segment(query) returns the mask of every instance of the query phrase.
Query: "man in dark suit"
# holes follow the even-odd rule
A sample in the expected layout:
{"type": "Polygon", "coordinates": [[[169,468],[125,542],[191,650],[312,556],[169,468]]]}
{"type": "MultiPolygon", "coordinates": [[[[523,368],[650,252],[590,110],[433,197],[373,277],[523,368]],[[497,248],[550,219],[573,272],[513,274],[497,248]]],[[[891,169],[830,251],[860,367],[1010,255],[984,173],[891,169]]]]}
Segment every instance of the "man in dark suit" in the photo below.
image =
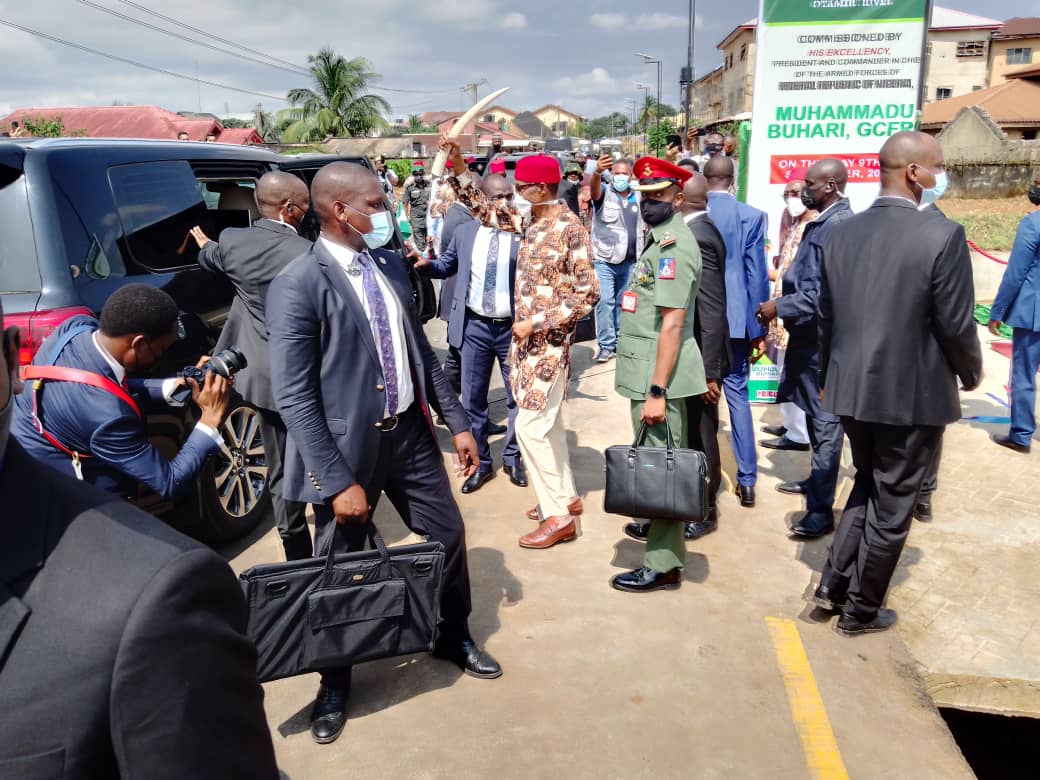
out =
{"type": "Polygon", "coordinates": [[[45,340],[33,361],[33,368],[77,369],[109,384],[107,389],[71,381],[48,380],[33,382],[29,391],[16,400],[12,434],[29,454],[56,469],[122,497],[136,496],[139,482],[165,498],[177,497],[191,482],[208,455],[218,450],[223,442],[218,431],[228,407],[230,386],[225,378],[209,371],[201,388],[192,380],[193,400],[203,414],[178,454],[169,462],[150,441],[141,405],[148,403],[176,404],[171,395],[182,380],[128,380],[129,375],[149,369],[178,338],[179,325],[177,304],[163,291],[146,284],[129,284],[111,295],[102,309],[100,321],[88,316],[72,317],[45,340]]]}
{"type": "Polygon", "coordinates": [[[777,315],[781,317],[789,338],[778,395],[780,402],[794,402],[806,415],[812,457],[811,474],[804,483],[780,485],[781,492],[805,491],[807,513],[789,529],[794,538],[813,539],[830,533],[834,530],[833,508],[844,438],[840,420],[821,407],[819,390],[818,307],[822,244],[831,233],[839,230],[854,215],[844,194],[848,176],[846,166],[838,159],[828,158],[817,162],[807,170],[801,197],[803,204],[819,213],[805,228],[795,259],[783,277],[782,296],[762,302],[756,311],[759,319],[766,327],[777,315]]]}
{"type": "Polygon", "coordinates": [[[256,651],[245,634],[246,608],[239,585],[224,560],[154,518],[104,492],[37,463],[9,434],[14,393],[19,393],[17,328],[5,331],[0,361],[0,526],[0,728],[0,778],[98,777],[181,778],[278,778],[278,774],[256,674],[256,651]]]}
{"type": "Polygon", "coordinates": [[[192,232],[200,248],[198,262],[203,269],[226,276],[235,288],[235,298],[216,347],[218,351],[229,346],[237,346],[247,358],[249,364],[235,376],[235,387],[246,401],[258,408],[273,511],[287,560],[310,558],[312,546],[303,503],[285,500],[282,494],[286,440],[285,425],[276,410],[271,388],[265,310],[266,297],[271,280],[290,262],[310,249],[312,243],[298,234],[310,207],[309,193],[304,181],[289,172],[267,172],[257,182],[256,195],[262,217],[251,228],[225,228],[217,242],[211,241],[197,226],[192,232]]]}
{"type": "MultiPolygon", "coordinates": [[[[708,183],[709,215],[726,243],[726,299],[732,363],[729,372],[722,380],[729,409],[734,453],[737,463],[737,491],[742,506],[753,507],[755,502],[754,486],[757,480],[757,456],[753,423],[747,392],[750,362],[757,361],[764,352],[766,329],[755,316],[759,304],[769,298],[769,284],[765,253],[767,218],[765,213],[736,200],[730,191],[733,182],[734,168],[732,159],[717,153],[705,162],[703,172],[708,183]]],[[[716,135],[721,149],[721,136],[716,135]]]]}
{"type": "MultiPolygon", "coordinates": [[[[366,536],[364,526],[383,491],[411,530],[443,544],[446,552],[439,637],[435,655],[449,659],[472,676],[491,678],[502,674],[498,662],[474,644],[466,625],[471,606],[464,527],[434,435],[424,414],[427,401],[442,415],[452,433],[462,475],[469,477],[477,470],[478,455],[469,420],[447,382],[419,323],[402,257],[381,249],[393,233],[378,179],[361,166],[333,162],[319,171],[312,183],[312,198],[322,226],[321,237],[307,254],[292,262],[272,283],[267,302],[273,393],[290,435],[286,456],[285,497],[315,504],[316,550],[362,549],[366,536]]],[[[344,725],[350,669],[325,671],[311,720],[312,737],[321,744],[336,740],[344,725]]]]}
{"type": "Polygon", "coordinates": [[[851,446],[856,477],[813,600],[822,607],[842,610],[836,629],[848,635],[885,630],[896,623],[895,611],[880,608],[907,537],[917,495],[945,425],[960,418],[957,377],[968,391],[978,386],[982,371],[981,351],[973,317],[974,293],[970,258],[961,225],[921,214],[917,204],[933,197],[945,175],[941,148],[935,138],[920,132],[902,132],[891,136],[881,149],[881,194],[870,209],[845,221],[823,244],[820,301],[820,377],[824,409],[840,417],[851,446]]]}
{"type": "MultiPolygon", "coordinates": [[[[435,278],[455,278],[454,297],[450,304],[448,340],[461,354],[462,378],[462,403],[471,421],[473,435],[477,442],[480,462],[477,471],[461,487],[463,493],[473,493],[494,476],[488,434],[488,392],[494,363],[497,359],[505,388],[508,416],[507,433],[503,451],[503,467],[514,485],[526,487],[528,483],[521,459],[514,429],[517,408],[510,385],[508,359],[512,336],[516,266],[520,243],[520,235],[471,221],[458,227],[440,260],[419,260],[416,266],[435,278]]],[[[483,178],[482,188],[490,204],[511,203],[513,194],[507,179],[500,175],[488,175],[483,178]]]]}
{"type": "MultiPolygon", "coordinates": [[[[447,250],[457,229],[461,226],[476,221],[467,206],[457,199],[445,214],[441,236],[442,246],[447,250]]],[[[461,354],[456,346],[451,345],[449,340],[448,352],[443,365],[443,371],[457,396],[462,394],[461,367],[461,354]]],[[[449,323],[454,299],[457,276],[453,274],[442,279],[439,292],[438,317],[446,323],[449,323]]]]}

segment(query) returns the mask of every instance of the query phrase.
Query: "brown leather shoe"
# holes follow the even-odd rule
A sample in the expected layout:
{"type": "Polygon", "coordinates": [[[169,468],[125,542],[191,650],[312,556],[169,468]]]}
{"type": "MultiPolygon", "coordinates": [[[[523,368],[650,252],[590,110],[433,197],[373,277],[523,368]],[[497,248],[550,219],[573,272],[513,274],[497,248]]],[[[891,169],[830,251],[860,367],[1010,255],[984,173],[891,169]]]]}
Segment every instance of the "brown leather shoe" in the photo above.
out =
{"type": "Polygon", "coordinates": [[[580,534],[579,519],[570,515],[549,517],[533,531],[520,538],[519,545],[524,548],[533,549],[546,549],[562,542],[574,541],[580,534]]]}
{"type": "MultiPolygon", "coordinates": [[[[567,509],[570,515],[577,517],[583,514],[583,505],[581,497],[575,497],[568,505],[567,509]]],[[[525,513],[527,519],[537,522],[543,522],[540,512],[540,506],[536,506],[525,513]]]]}

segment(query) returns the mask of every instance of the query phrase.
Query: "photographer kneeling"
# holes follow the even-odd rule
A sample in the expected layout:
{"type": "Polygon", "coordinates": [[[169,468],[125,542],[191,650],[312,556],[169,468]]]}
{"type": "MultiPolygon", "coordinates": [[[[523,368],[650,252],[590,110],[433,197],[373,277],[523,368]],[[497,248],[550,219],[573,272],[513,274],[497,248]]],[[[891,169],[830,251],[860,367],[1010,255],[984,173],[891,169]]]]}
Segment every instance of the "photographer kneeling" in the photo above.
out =
{"type": "Polygon", "coordinates": [[[128,380],[127,375],[149,370],[179,337],[178,307],[164,291],[144,284],[130,284],[113,293],[101,311],[100,321],[88,316],[72,317],[44,341],[25,376],[25,392],[16,398],[12,434],[29,454],[56,469],[122,497],[135,496],[138,482],[169,499],[188,486],[208,455],[218,449],[222,442],[218,429],[229,407],[230,382],[213,371],[206,371],[202,385],[192,379],[128,380]],[[181,406],[172,396],[186,382],[191,388],[191,398],[201,411],[201,418],[177,455],[168,462],[149,440],[141,402],[160,402],[181,406]]]}

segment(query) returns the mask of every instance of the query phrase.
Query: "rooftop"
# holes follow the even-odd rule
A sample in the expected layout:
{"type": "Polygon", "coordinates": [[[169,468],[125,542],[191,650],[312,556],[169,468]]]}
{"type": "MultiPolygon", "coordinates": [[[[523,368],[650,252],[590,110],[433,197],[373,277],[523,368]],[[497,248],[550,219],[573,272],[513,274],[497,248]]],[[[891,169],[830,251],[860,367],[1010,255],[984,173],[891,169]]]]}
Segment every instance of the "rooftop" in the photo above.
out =
{"type": "Polygon", "coordinates": [[[1006,21],[994,34],[994,38],[1040,37],[1040,17],[1017,17],[1006,21]]]}
{"type": "Polygon", "coordinates": [[[923,108],[922,127],[932,129],[940,127],[953,120],[962,109],[977,106],[985,110],[997,125],[1022,126],[1040,126],[1040,66],[1030,66],[1010,75],[1009,80],[995,86],[956,97],[930,103],[923,108]]]}

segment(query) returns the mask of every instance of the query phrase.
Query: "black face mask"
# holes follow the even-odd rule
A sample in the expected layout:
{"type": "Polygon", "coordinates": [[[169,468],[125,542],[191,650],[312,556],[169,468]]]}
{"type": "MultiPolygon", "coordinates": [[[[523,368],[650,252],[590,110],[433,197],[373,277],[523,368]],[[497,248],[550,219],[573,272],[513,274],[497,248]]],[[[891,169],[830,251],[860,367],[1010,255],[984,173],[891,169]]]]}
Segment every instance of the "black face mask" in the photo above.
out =
{"type": "Polygon", "coordinates": [[[645,198],[640,201],[640,211],[643,219],[646,224],[652,227],[664,223],[674,215],[674,206],[672,201],[661,201],[645,198]]]}
{"type": "Polygon", "coordinates": [[[709,156],[714,155],[718,153],[723,150],[723,144],[710,143],[705,145],[704,150],[709,156]]]}
{"type": "Polygon", "coordinates": [[[1040,206],[1040,185],[1034,184],[1029,188],[1027,197],[1033,205],[1040,206]]]}
{"type": "Polygon", "coordinates": [[[805,187],[800,194],[800,200],[807,209],[814,210],[816,209],[816,203],[813,195],[810,189],[805,187]]]}

